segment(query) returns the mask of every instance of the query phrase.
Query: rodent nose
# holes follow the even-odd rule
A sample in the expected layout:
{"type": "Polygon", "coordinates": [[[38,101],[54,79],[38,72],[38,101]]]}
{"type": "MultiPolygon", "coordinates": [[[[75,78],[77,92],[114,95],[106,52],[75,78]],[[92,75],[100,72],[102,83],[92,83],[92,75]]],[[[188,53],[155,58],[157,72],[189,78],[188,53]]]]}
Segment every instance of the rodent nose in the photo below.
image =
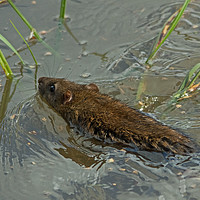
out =
{"type": "Polygon", "coordinates": [[[40,77],[38,80],[39,85],[40,84],[44,81],[45,77],[40,77]]]}
{"type": "Polygon", "coordinates": [[[45,77],[40,77],[38,80],[38,88],[40,92],[43,90],[44,90],[45,84],[45,77]]]}

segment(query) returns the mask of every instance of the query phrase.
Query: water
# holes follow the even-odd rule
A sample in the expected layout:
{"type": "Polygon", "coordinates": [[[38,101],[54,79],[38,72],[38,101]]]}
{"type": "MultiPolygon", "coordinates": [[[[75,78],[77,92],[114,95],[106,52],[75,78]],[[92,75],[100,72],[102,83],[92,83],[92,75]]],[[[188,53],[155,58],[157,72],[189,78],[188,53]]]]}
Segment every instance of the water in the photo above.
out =
{"type": "MultiPolygon", "coordinates": [[[[200,158],[198,153],[185,156],[171,156],[160,153],[138,151],[113,144],[107,144],[89,136],[85,136],[69,125],[40,99],[35,88],[38,76],[49,76],[64,77],[80,83],[96,82],[102,92],[121,100],[129,105],[140,109],[151,114],[163,122],[185,133],[199,144],[200,140],[199,131],[200,124],[199,115],[199,106],[200,102],[198,91],[190,98],[180,103],[181,107],[169,113],[163,117],[162,112],[173,93],[177,90],[187,71],[200,61],[199,56],[199,20],[200,12],[199,1],[193,1],[189,6],[183,18],[174,32],[152,61],[152,68],[147,70],[144,63],[149,53],[156,36],[164,23],[174,11],[180,7],[180,2],[175,3],[170,0],[164,2],[157,0],[150,1],[106,0],[68,1],[67,9],[68,19],[68,27],[72,32],[73,38],[65,28],[59,31],[56,17],[59,12],[59,2],[49,0],[39,1],[34,5],[24,0],[18,0],[15,4],[38,31],[46,30],[45,41],[57,51],[62,56],[58,57],[46,54],[49,50],[38,43],[31,47],[36,58],[40,64],[37,70],[32,67],[34,63],[27,49],[20,53],[27,64],[23,69],[19,64],[16,56],[11,56],[8,61],[15,74],[14,81],[7,80],[2,73],[0,77],[1,112],[0,137],[0,191],[2,200],[29,199],[100,199],[156,199],[160,200],[171,199],[186,199],[194,200],[199,199],[200,177],[200,158]]],[[[10,18],[24,36],[29,36],[29,31],[9,6],[0,7],[0,16],[4,16],[0,23],[0,32],[17,48],[24,45],[10,24],[10,18]]],[[[1,42],[0,47],[6,56],[11,54],[10,50],[1,42]]]]}

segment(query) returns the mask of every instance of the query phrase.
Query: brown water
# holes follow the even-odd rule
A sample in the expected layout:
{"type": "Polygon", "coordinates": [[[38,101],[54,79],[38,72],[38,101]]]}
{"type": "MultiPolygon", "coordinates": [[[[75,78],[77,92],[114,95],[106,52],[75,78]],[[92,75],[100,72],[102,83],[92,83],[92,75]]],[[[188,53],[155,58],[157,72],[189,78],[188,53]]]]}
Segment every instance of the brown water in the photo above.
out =
{"type": "MultiPolygon", "coordinates": [[[[19,65],[17,56],[11,56],[8,61],[15,74],[13,81],[6,80],[2,72],[0,79],[0,93],[1,97],[0,118],[1,122],[0,127],[0,199],[4,200],[43,199],[96,199],[101,200],[106,199],[150,199],[155,200],[182,199],[195,200],[200,198],[200,154],[194,154],[187,156],[169,156],[158,153],[142,152],[136,152],[132,149],[122,149],[85,136],[68,126],[64,120],[60,117],[41,100],[36,93],[35,85],[38,77],[43,76],[65,77],[71,80],[81,83],[97,82],[101,91],[157,117],[161,121],[185,133],[199,144],[200,140],[199,130],[200,126],[200,118],[199,113],[200,99],[197,91],[193,97],[181,102],[181,107],[163,116],[163,111],[172,94],[177,90],[187,71],[200,61],[199,55],[200,23],[200,10],[199,1],[192,1],[178,26],[154,59],[150,70],[146,70],[144,63],[153,43],[163,24],[175,10],[179,8],[181,3],[175,3],[171,0],[164,1],[154,0],[137,0],[133,1],[125,0],[76,0],[68,1],[67,8],[68,17],[67,28],[59,27],[56,18],[59,12],[59,1],[48,0],[38,1],[34,6],[30,1],[18,0],[15,4],[38,31],[46,30],[45,41],[58,52],[60,56],[46,55],[49,50],[39,43],[35,44],[31,48],[40,65],[37,70],[32,67],[34,63],[27,49],[23,50],[20,54],[27,63],[23,68],[19,65]],[[142,105],[137,102],[141,101],[142,105]]],[[[17,48],[25,45],[10,24],[10,18],[24,36],[29,36],[29,31],[10,6],[0,7],[0,32],[17,48]]],[[[11,51],[0,41],[0,48],[6,56],[11,55],[11,51]]]]}

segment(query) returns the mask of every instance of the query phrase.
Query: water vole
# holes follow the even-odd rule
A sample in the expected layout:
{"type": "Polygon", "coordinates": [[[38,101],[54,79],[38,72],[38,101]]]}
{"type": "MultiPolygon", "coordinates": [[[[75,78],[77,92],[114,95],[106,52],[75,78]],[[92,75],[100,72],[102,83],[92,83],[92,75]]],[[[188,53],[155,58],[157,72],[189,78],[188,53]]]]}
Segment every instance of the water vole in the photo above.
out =
{"type": "Polygon", "coordinates": [[[114,99],[107,95],[100,93],[98,87],[94,84],[82,85],[62,79],[56,78],[40,77],[38,81],[39,85],[38,86],[40,95],[67,121],[76,126],[83,131],[91,134],[103,139],[111,139],[112,141],[121,142],[128,144],[132,144],[142,150],[155,151],[162,151],[181,154],[185,154],[194,151],[194,146],[190,139],[165,125],[146,115],[138,111],[127,106],[119,101],[114,99]]]}

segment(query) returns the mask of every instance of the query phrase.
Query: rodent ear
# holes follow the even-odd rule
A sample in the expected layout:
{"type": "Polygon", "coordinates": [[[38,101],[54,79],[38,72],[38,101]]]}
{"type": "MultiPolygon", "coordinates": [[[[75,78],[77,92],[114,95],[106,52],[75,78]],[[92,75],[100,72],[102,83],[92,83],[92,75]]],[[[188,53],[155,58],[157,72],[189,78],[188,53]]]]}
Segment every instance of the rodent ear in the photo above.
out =
{"type": "Polygon", "coordinates": [[[96,92],[99,92],[99,89],[97,85],[93,83],[92,83],[88,85],[86,85],[86,87],[87,89],[92,90],[96,92]]]}
{"type": "Polygon", "coordinates": [[[65,104],[69,103],[72,99],[72,92],[69,90],[68,90],[64,93],[63,98],[64,96],[63,104],[65,104]]]}

